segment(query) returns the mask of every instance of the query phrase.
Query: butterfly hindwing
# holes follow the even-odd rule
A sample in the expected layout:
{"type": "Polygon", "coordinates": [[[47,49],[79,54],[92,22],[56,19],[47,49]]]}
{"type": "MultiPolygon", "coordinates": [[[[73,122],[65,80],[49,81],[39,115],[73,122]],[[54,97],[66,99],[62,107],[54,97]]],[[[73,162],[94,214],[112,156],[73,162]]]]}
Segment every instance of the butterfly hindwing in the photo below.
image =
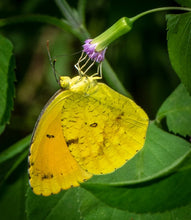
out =
{"type": "Polygon", "coordinates": [[[64,103],[62,111],[62,125],[65,139],[71,153],[82,168],[93,174],[103,174],[111,172],[120,167],[129,159],[133,157],[144,145],[146,132],[148,124],[148,118],[145,112],[131,100],[128,98],[119,94],[104,84],[98,83],[92,94],[83,94],[73,93],[64,103]]]}

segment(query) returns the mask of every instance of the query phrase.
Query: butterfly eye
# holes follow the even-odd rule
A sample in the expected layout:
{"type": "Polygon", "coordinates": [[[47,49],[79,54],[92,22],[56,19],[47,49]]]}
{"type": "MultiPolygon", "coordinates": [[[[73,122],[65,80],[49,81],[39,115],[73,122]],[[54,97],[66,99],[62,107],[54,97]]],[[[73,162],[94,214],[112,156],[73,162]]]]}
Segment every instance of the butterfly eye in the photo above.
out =
{"type": "Polygon", "coordinates": [[[59,79],[59,83],[61,88],[65,89],[69,89],[71,81],[71,78],[67,76],[61,76],[59,79]]]}

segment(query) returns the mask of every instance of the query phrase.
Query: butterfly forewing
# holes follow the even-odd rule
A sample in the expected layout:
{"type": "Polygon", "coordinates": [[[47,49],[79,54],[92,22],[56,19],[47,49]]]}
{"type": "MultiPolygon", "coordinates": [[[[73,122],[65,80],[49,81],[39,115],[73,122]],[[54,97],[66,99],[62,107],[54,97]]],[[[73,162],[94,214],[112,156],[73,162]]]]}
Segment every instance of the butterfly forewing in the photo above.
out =
{"type": "Polygon", "coordinates": [[[64,138],[63,131],[61,123],[61,115],[63,103],[66,98],[71,95],[69,91],[61,91],[48,103],[42,112],[35,129],[33,135],[32,142],[30,147],[29,166],[29,170],[30,184],[35,194],[40,194],[46,196],[57,193],[62,189],[67,189],[73,186],[78,186],[80,182],[89,179],[91,175],[82,169],[78,164],[69,151],[64,138]]]}

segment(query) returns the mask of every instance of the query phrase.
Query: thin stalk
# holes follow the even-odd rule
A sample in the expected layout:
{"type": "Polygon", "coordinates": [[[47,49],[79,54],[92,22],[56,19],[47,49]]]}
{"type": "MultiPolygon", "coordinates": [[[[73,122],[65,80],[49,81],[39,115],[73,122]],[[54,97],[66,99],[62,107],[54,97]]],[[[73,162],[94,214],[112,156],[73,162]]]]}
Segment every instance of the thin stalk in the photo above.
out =
{"type": "Polygon", "coordinates": [[[157,8],[146,11],[139,14],[131,18],[130,19],[130,20],[132,23],[142,17],[149,14],[161,11],[177,10],[182,11],[186,11],[191,12],[191,8],[181,7],[160,7],[162,8],[157,8]]]}

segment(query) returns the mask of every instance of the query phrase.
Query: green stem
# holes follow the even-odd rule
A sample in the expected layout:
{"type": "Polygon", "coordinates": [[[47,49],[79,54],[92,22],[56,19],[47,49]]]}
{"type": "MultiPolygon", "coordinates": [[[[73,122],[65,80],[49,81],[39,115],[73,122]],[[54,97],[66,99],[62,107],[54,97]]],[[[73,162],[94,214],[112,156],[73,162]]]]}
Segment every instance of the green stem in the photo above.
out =
{"type": "Polygon", "coordinates": [[[132,99],[133,99],[132,95],[127,91],[123,85],[114,71],[110,65],[107,61],[106,59],[103,63],[104,77],[104,78],[109,86],[120,93],[132,99]]]}
{"type": "Polygon", "coordinates": [[[146,11],[139,14],[131,18],[130,19],[130,20],[132,23],[139,19],[140,18],[146,15],[156,12],[162,11],[175,10],[187,11],[191,11],[191,8],[181,7],[160,7],[162,8],[157,8],[146,11]]]}

